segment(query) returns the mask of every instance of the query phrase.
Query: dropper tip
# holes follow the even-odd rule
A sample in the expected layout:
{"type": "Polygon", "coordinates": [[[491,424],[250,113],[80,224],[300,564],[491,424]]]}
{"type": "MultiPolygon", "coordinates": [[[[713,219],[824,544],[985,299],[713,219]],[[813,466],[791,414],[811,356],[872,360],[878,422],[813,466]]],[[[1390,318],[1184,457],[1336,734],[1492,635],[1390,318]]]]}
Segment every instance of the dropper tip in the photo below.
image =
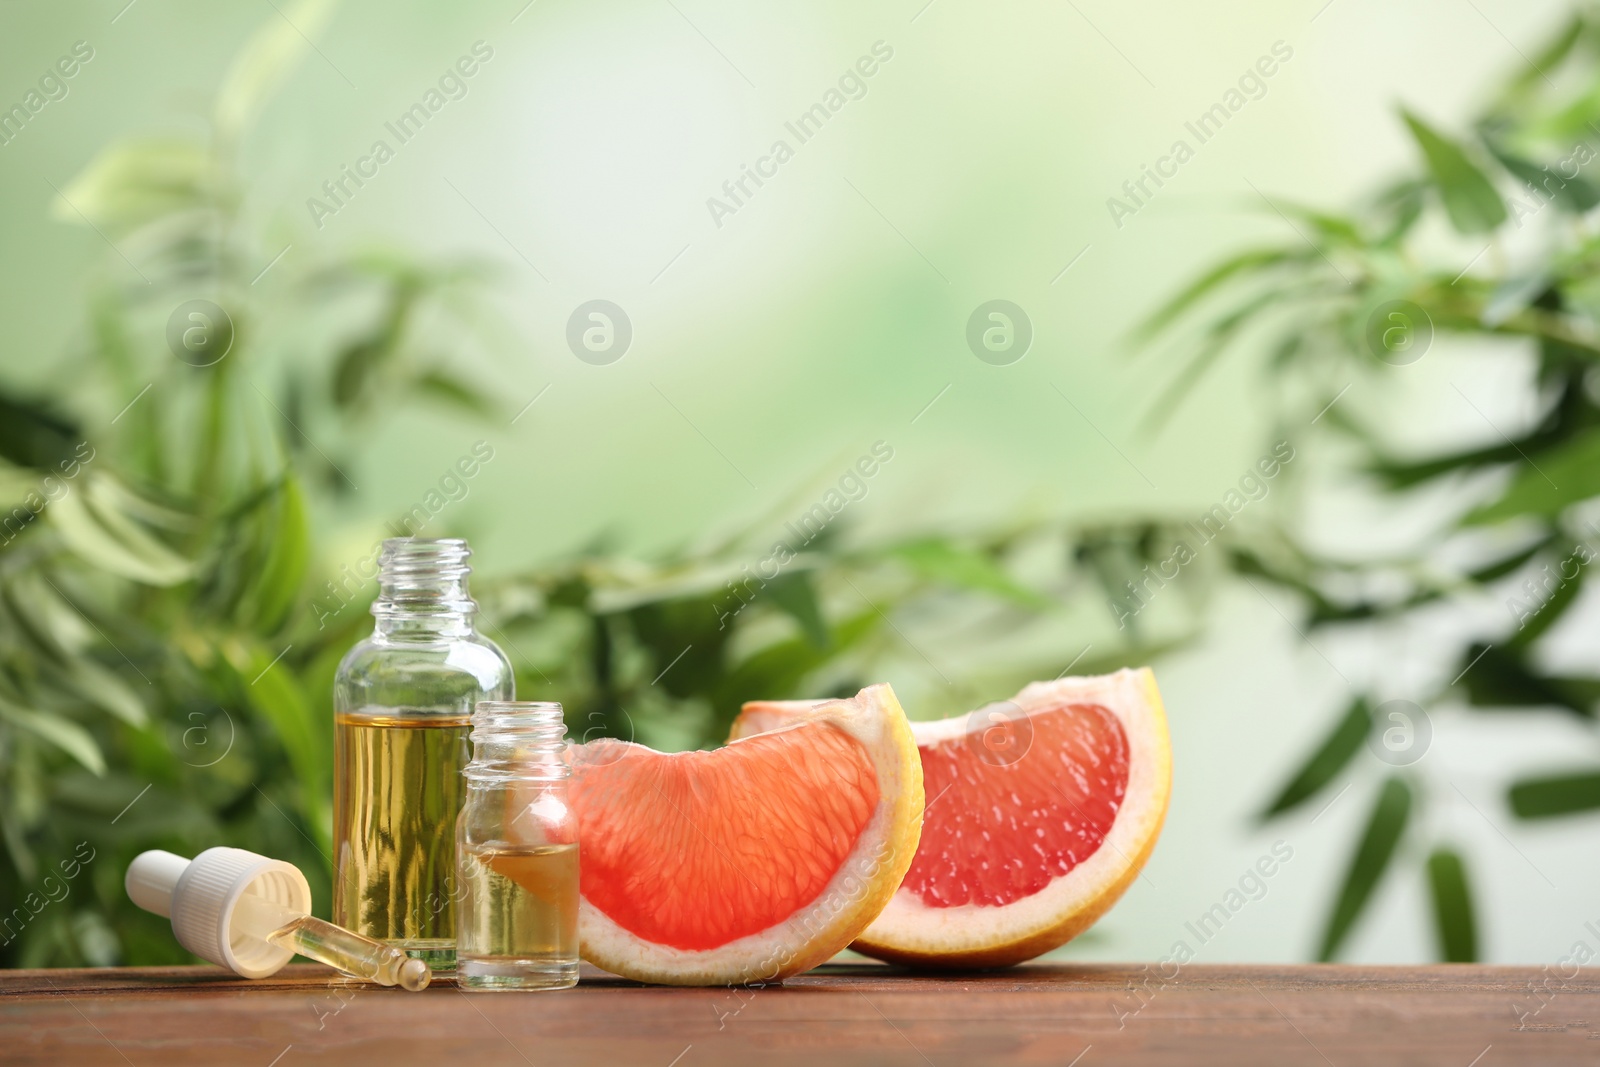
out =
{"type": "Polygon", "coordinates": [[[431,981],[432,974],[428,964],[419,959],[412,958],[405,961],[398,970],[398,984],[403,988],[409,991],[420,991],[426,989],[431,981]]]}

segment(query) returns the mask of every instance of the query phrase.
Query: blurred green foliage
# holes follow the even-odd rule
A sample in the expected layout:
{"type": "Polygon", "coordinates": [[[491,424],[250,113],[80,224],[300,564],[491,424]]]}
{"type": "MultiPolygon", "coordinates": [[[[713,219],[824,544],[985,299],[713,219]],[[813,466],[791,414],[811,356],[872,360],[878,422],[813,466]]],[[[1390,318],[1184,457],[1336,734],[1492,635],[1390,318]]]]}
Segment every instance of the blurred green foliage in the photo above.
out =
{"type": "MultiPolygon", "coordinates": [[[[372,585],[349,584],[350,565],[317,536],[334,507],[357,496],[354,455],[362,433],[416,404],[443,405],[486,426],[506,427],[512,414],[438,353],[502,344],[507,333],[483,292],[494,273],[480,263],[430,263],[396,252],[278,260],[295,234],[252,222],[235,154],[251,119],[307,47],[327,5],[303,0],[252,37],[221,84],[205,135],[116,141],[60,191],[53,210],[66,223],[93,227],[110,245],[87,307],[85,340],[44,396],[0,396],[0,961],[2,965],[148,964],[186,960],[163,920],[134,909],[121,887],[124,868],[137,851],[161,847],[186,855],[223,843],[294,861],[311,877],[319,910],[328,906],[333,675],[341,655],[368,630],[372,585]],[[172,310],[199,297],[224,309],[231,322],[180,315],[171,341],[172,310]]],[[[1078,529],[1024,521],[967,537],[928,534],[875,546],[851,545],[835,522],[772,570],[771,523],[645,561],[601,541],[533,573],[475,582],[484,630],[512,656],[522,696],[563,701],[574,738],[615,735],[673,749],[720,742],[743,700],[850,693],[908,661],[938,681],[943,698],[918,709],[923,716],[960,712],[1070,668],[1084,673],[1142,662],[1157,650],[1130,639],[1092,658],[1056,640],[1005,658],[989,654],[1086,599],[1103,627],[1103,593],[1135,575],[1155,528],[1146,523],[1078,529]],[[924,654],[925,640],[963,649],[965,666],[924,654]],[[1037,581],[1024,560],[1053,560],[1037,581]]]]}
{"type": "MultiPolygon", "coordinates": [[[[1453,137],[1406,113],[1418,165],[1347,215],[1275,202],[1295,232],[1283,243],[1248,249],[1208,272],[1151,318],[1148,334],[1202,322],[1193,357],[1149,417],[1158,423],[1199,375],[1239,342],[1274,334],[1270,367],[1285,399],[1283,426],[1319,422],[1354,447],[1378,495],[1396,499],[1444,485],[1470,494],[1447,527],[1414,552],[1377,561],[1330,558],[1263,513],[1231,524],[1149,616],[1141,609],[1165,583],[1150,576],[1193,531],[1185,517],[1155,514],[1082,526],[1023,517],[959,535],[935,530],[869,545],[835,522],[772,570],[772,527],[814,502],[803,492],[746,530],[641,560],[603,538],[531,572],[475,582],[484,628],[512,657],[521,696],[564,702],[572,737],[622,736],[667,749],[719,743],[743,700],[845,694],[907,668],[931,680],[915,716],[950,715],[1008,695],[1028,680],[1142,663],[1198,635],[1207,588],[1229,572],[1301,597],[1309,628],[1377,626],[1487,593],[1530,605],[1517,626],[1460,644],[1455,681],[1418,701],[1594,719],[1600,679],[1549,670],[1540,649],[1575,602],[1588,571],[1560,571],[1590,531],[1582,505],[1600,492],[1600,420],[1592,367],[1600,352],[1600,255],[1584,214],[1600,203],[1600,180],[1567,162],[1600,124],[1600,20],[1583,14],[1500,93],[1469,137],[1453,137]],[[1355,377],[1392,374],[1405,349],[1373,349],[1375,311],[1408,300],[1438,330],[1516,340],[1535,351],[1540,418],[1509,440],[1420,460],[1396,455],[1380,431],[1334,400],[1355,377]],[[1529,221],[1554,237],[1531,255],[1508,250],[1529,221]],[[1484,550],[1464,569],[1438,556],[1461,541],[1484,550]]],[[[155,963],[185,960],[163,922],[126,902],[121,874],[137,850],[237,844],[299,863],[327,908],[332,676],[340,656],[367,630],[369,585],[328,601],[352,564],[329,548],[329,515],[360,498],[353,476],[361,434],[417,405],[441,405],[488,428],[507,426],[511,413],[444,354],[507,344],[489,292],[497,274],[488,263],[431,262],[398,251],[278,259],[296,233],[254,220],[235,161],[241,138],[327,14],[323,0],[301,0],[253,36],[220,85],[204,135],[116,141],[59,191],[54,210],[63,223],[93,227],[110,245],[86,306],[84,340],[44,395],[0,395],[0,966],[155,963]],[[232,347],[217,361],[179,358],[166,339],[172,309],[200,296],[228,311],[232,347]]],[[[1337,956],[1397,862],[1415,863],[1425,876],[1442,959],[1475,959],[1481,945],[1468,855],[1427,833],[1434,781],[1406,767],[1377,780],[1318,951],[1337,956]]],[[[1376,693],[1360,692],[1264,808],[1266,819],[1308,810],[1358,778],[1359,753],[1388,723],[1376,693]]],[[[1574,766],[1508,783],[1507,810],[1521,819],[1553,818],[1600,808],[1600,766],[1574,766]]]]}
{"type": "MultiPolygon", "coordinates": [[[[1200,322],[1203,341],[1161,407],[1171,404],[1197,375],[1243,337],[1267,337],[1287,423],[1321,420],[1354,451],[1356,468],[1391,514],[1420,493],[1455,501],[1448,518],[1410,548],[1382,558],[1334,558],[1297,536],[1258,548],[1230,547],[1234,569],[1292,592],[1303,602],[1307,629],[1379,627],[1489,601],[1511,608],[1494,631],[1457,641],[1448,681],[1415,698],[1426,709],[1450,702],[1485,711],[1572,716],[1594,729],[1600,677],[1557,672],[1546,655],[1552,635],[1578,602],[1600,539],[1593,522],[1600,480],[1600,246],[1591,215],[1600,197],[1600,12],[1585,6],[1502,87],[1466,137],[1451,137],[1408,111],[1401,115],[1417,146],[1417,164],[1347,215],[1277,201],[1271,205],[1293,231],[1282,243],[1248,249],[1211,268],[1152,317],[1151,336],[1187,319],[1200,322]],[[1535,362],[1529,404],[1538,414],[1526,426],[1479,446],[1418,458],[1402,455],[1384,425],[1337,401],[1354,380],[1382,380],[1425,355],[1434,332],[1507,341],[1489,350],[1504,368],[1535,362]]],[[[1439,798],[1445,785],[1421,763],[1383,778],[1334,897],[1318,955],[1336,957],[1387,871],[1401,861],[1425,868],[1441,959],[1476,959],[1480,942],[1467,860],[1450,841],[1430,841],[1417,809],[1439,798]]],[[[1371,692],[1361,692],[1263,811],[1268,820],[1331,799],[1360,776],[1358,754],[1386,730],[1403,728],[1371,692]]],[[[1600,765],[1580,761],[1508,783],[1506,810],[1518,819],[1545,819],[1600,810],[1600,765]]]]}
{"type": "MultiPolygon", "coordinates": [[[[127,859],[142,847],[167,847],[186,854],[214,844],[237,843],[295,861],[326,883],[331,758],[326,704],[333,670],[359,625],[354,611],[326,630],[307,625],[308,584],[315,572],[312,501],[350,492],[348,478],[305,429],[356,426],[401,393],[482,411],[491,406],[428,354],[479,321],[462,298],[484,271],[473,265],[432,266],[394,255],[370,255],[263,272],[274,253],[243,222],[245,191],[233,162],[242,130],[306,45],[295,27],[278,18],[255,35],[234,62],[216,99],[206,136],[129,139],[108,145],[51,205],[57,218],[96,229],[111,247],[104,274],[92,282],[85,348],[63,363],[50,396],[0,398],[0,825],[5,858],[0,894],[0,959],[14,965],[182,959],[162,921],[128,908],[120,884],[127,859]],[[166,320],[174,307],[199,293],[226,310],[232,321],[181,318],[179,324],[230,348],[168,351],[166,320]],[[333,324],[309,359],[333,363],[333,376],[274,373],[271,354],[303,345],[297,322],[333,324]],[[94,855],[64,884],[63,861],[94,855]]],[[[316,26],[326,5],[306,2],[293,12],[302,26],[316,26]]]]}

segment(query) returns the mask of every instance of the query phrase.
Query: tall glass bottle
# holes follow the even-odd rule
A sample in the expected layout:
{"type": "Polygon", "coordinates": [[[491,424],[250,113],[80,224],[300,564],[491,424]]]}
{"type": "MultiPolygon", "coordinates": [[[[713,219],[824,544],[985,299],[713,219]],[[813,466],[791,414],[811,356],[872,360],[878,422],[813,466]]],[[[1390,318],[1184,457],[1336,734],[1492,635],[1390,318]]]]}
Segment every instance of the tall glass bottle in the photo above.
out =
{"type": "Polygon", "coordinates": [[[455,966],[455,904],[462,891],[455,877],[455,826],[467,790],[462,772],[469,756],[468,736],[473,709],[480,700],[510,700],[515,696],[512,669],[500,648],[474,630],[476,607],[467,590],[469,548],[462,539],[422,540],[387,539],[380,555],[379,596],[372,606],[376,631],[344,656],[335,680],[334,921],[350,930],[400,946],[438,972],[450,972],[455,966]]]}

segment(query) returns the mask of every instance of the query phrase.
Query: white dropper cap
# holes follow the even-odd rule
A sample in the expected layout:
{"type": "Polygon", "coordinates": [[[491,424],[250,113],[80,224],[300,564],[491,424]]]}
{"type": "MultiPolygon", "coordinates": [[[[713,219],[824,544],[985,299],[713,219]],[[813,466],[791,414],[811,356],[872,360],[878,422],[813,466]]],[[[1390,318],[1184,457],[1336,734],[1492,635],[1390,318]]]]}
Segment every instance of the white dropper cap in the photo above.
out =
{"type": "Polygon", "coordinates": [[[215,846],[190,860],[161,850],[147,851],[135,858],[127,872],[124,885],[131,900],[141,909],[170,918],[177,941],[197,956],[251,979],[268,977],[286,965],[295,953],[234,929],[234,909],[241,896],[248,892],[303,915],[311,912],[312,900],[309,884],[301,871],[291,864],[236,848],[215,846]]]}

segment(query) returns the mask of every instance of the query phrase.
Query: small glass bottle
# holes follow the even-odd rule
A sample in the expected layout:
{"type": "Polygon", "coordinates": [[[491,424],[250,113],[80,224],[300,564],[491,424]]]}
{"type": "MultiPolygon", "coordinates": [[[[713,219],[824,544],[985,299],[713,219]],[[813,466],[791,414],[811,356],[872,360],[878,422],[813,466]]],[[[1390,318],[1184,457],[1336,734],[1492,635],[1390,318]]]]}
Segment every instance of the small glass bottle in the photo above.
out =
{"type": "Polygon", "coordinates": [[[462,894],[457,905],[458,986],[470,990],[529,990],[569,988],[578,981],[579,854],[577,824],[568,802],[570,770],[565,761],[563,708],[557,703],[481,702],[472,718],[474,754],[466,769],[467,797],[459,819],[457,849],[462,894]]]}
{"type": "Polygon", "coordinates": [[[467,734],[473,709],[479,700],[506,700],[515,696],[512,669],[500,649],[473,629],[476,605],[467,592],[469,550],[465,540],[385,540],[380,558],[380,595],[370,609],[376,620],[375,632],[345,655],[335,679],[335,753],[333,917],[336,925],[400,947],[439,973],[453,970],[455,955],[455,824],[466,793],[462,770],[468,758],[467,734]]]}

